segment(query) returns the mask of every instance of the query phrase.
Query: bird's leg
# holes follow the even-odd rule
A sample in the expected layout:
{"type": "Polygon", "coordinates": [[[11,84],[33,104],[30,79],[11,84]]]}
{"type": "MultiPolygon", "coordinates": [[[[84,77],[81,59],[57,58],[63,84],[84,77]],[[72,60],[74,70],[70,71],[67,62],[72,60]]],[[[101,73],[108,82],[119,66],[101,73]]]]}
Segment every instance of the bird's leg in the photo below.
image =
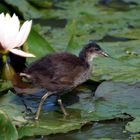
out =
{"type": "Polygon", "coordinates": [[[40,113],[40,112],[42,108],[43,103],[44,103],[47,98],[48,97],[54,93],[51,92],[47,92],[41,99],[37,112],[35,118],[35,120],[38,120],[40,113]]]}
{"type": "Polygon", "coordinates": [[[65,116],[68,116],[69,115],[66,111],[64,107],[61,99],[60,98],[56,101],[58,101],[58,105],[59,104],[62,111],[65,116]]]}

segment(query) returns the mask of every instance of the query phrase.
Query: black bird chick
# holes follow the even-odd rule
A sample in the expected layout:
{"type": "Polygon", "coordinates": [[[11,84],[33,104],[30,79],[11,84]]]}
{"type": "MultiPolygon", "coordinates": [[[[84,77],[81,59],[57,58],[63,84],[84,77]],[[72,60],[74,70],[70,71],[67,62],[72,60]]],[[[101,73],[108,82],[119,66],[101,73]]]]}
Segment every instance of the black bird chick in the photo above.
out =
{"type": "MultiPolygon", "coordinates": [[[[100,46],[93,41],[91,41],[86,45],[84,47],[79,54],[79,57],[70,53],[66,52],[58,53],[47,55],[39,60],[35,62],[27,68],[24,72],[25,73],[21,73],[22,76],[25,76],[38,85],[43,88],[46,88],[48,92],[44,94],[39,105],[38,110],[36,114],[35,119],[38,119],[40,114],[41,109],[44,102],[48,96],[55,94],[59,97],[61,96],[60,95],[70,91],[77,86],[90,78],[92,71],[92,60],[97,56],[103,56],[107,57],[108,56],[100,47],[100,46]]],[[[61,101],[61,100],[62,99],[58,98],[58,102],[60,105],[62,112],[63,110],[64,115],[68,115],[61,101]]]]}

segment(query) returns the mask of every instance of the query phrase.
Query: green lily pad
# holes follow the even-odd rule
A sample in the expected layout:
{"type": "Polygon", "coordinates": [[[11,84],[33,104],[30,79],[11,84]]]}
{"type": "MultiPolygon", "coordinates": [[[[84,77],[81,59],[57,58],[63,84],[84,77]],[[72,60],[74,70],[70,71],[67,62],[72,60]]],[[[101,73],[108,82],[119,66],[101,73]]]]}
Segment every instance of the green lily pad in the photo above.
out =
{"type": "Polygon", "coordinates": [[[140,117],[136,117],[132,122],[129,122],[126,126],[126,130],[131,132],[134,133],[140,133],[140,117]]]}
{"type": "Polygon", "coordinates": [[[102,43],[101,46],[103,46],[104,50],[109,53],[111,57],[105,58],[101,58],[101,57],[94,60],[93,71],[93,75],[91,78],[91,79],[99,81],[102,80],[111,80],[124,82],[131,83],[136,83],[140,81],[139,72],[140,57],[139,52],[138,46],[140,45],[139,41],[130,41],[128,42],[106,43],[102,43]]]}
{"type": "Polygon", "coordinates": [[[43,16],[46,14],[43,13],[39,10],[38,10],[29,3],[28,1],[24,0],[19,1],[11,0],[4,0],[10,5],[14,7],[12,8],[16,8],[19,12],[19,13],[24,15],[22,16],[26,19],[33,18],[38,18],[43,16]]]}
{"type": "Polygon", "coordinates": [[[129,85],[125,83],[111,82],[112,81],[108,82],[103,82],[97,89],[95,95],[96,99],[100,101],[100,105],[99,103],[98,105],[100,112],[103,111],[99,108],[105,105],[110,108],[107,109],[107,110],[109,114],[115,112],[121,113],[124,114],[129,114],[131,116],[135,117],[140,115],[140,111],[139,102],[140,98],[139,93],[140,88],[139,85],[129,85]]]}
{"type": "Polygon", "coordinates": [[[124,82],[131,83],[136,83],[140,81],[140,74],[139,70],[140,60],[140,53],[139,49],[140,43],[139,39],[140,31],[139,29],[140,21],[139,15],[140,9],[138,4],[133,10],[133,8],[128,11],[122,12],[116,12],[108,10],[103,9],[103,7],[97,6],[98,1],[93,1],[77,0],[78,1],[73,1],[69,3],[69,1],[62,1],[56,5],[65,8],[65,10],[58,9],[57,12],[51,10],[52,13],[60,18],[64,18],[68,20],[68,24],[63,28],[51,28],[50,32],[47,35],[43,34],[48,41],[53,45],[56,50],[60,50],[64,51],[65,50],[77,55],[83,46],[91,39],[100,40],[107,35],[110,35],[124,38],[128,38],[132,41],[120,42],[122,41],[112,42],[107,41],[103,42],[99,42],[99,45],[109,54],[114,58],[98,58],[93,61],[94,65],[93,74],[91,78],[92,80],[96,81],[111,80],[124,82]],[[80,2],[80,8],[77,8],[80,2]],[[90,2],[90,7],[89,5],[90,2]]]}
{"type": "Polygon", "coordinates": [[[1,80],[0,83],[0,95],[1,93],[1,92],[9,89],[13,87],[12,83],[10,82],[12,81],[5,81],[1,80]]]}
{"type": "Polygon", "coordinates": [[[98,138],[100,139],[96,138],[92,138],[88,140],[112,140],[114,139],[106,138],[98,138]]]}
{"type": "Polygon", "coordinates": [[[53,6],[53,0],[52,2],[47,0],[39,0],[41,1],[35,0],[30,0],[28,1],[37,7],[45,8],[49,8],[53,6]]]}
{"type": "Polygon", "coordinates": [[[105,139],[112,140],[116,139],[114,140],[124,140],[128,139],[130,135],[128,134],[130,133],[125,133],[123,132],[124,126],[125,125],[124,121],[119,121],[119,119],[116,123],[116,121],[105,121],[97,123],[98,122],[93,123],[82,128],[80,130],[74,131],[64,134],[49,135],[44,138],[47,138],[48,140],[55,139],[53,140],[57,139],[66,140],[64,139],[75,140],[100,140],[105,139]]]}
{"type": "Polygon", "coordinates": [[[135,140],[139,140],[140,138],[140,133],[139,135],[140,131],[140,117],[139,116],[135,118],[132,122],[128,122],[128,123],[125,128],[127,131],[131,132],[131,138],[135,140]]]}
{"type": "Polygon", "coordinates": [[[47,41],[48,40],[46,40],[40,35],[39,34],[39,33],[32,29],[32,30],[27,41],[29,49],[29,51],[33,53],[36,57],[31,59],[32,58],[28,59],[28,62],[32,61],[36,61],[34,60],[38,59],[43,56],[49,53],[51,53],[55,52],[54,48],[52,47],[51,46],[47,41]]]}
{"type": "Polygon", "coordinates": [[[79,45],[75,40],[74,35],[72,35],[69,41],[67,46],[66,51],[71,52],[72,52],[72,53],[77,55],[81,49],[79,46],[79,45]]]}
{"type": "MultiPolygon", "coordinates": [[[[135,117],[140,115],[139,100],[139,86],[137,85],[129,85],[124,83],[110,82],[103,82],[97,89],[95,93],[95,97],[92,97],[92,93],[90,93],[82,92],[78,94],[74,93],[74,98],[75,98],[79,99],[73,104],[68,106],[67,110],[70,115],[71,116],[65,117],[60,112],[52,111],[54,112],[46,111],[42,111],[41,114],[39,121],[32,120],[28,121],[24,119],[25,113],[25,106],[21,103],[17,102],[20,100],[11,92],[10,92],[6,95],[2,96],[1,100],[0,101],[0,109],[4,110],[6,112],[13,122],[15,124],[19,126],[18,129],[19,137],[21,138],[25,136],[42,135],[46,135],[60,133],[65,133],[72,130],[79,129],[85,124],[90,122],[91,121],[95,121],[108,120],[116,118],[124,118],[122,119],[128,118],[131,116],[135,117]]],[[[70,97],[69,102],[72,101],[70,97]]],[[[63,100],[65,101],[66,96],[63,100]]]]}
{"type": "Polygon", "coordinates": [[[140,1],[138,0],[124,0],[122,1],[129,2],[134,2],[138,4],[140,4],[140,1]]]}
{"type": "Polygon", "coordinates": [[[131,136],[131,139],[135,140],[139,140],[140,138],[140,134],[135,134],[131,136]]]}
{"type": "MultiPolygon", "coordinates": [[[[63,117],[63,115],[57,112],[42,112],[39,121],[32,121],[28,122],[28,124],[21,127],[18,130],[20,138],[25,136],[42,135],[46,135],[60,133],[65,133],[69,131],[81,128],[83,125],[91,121],[95,121],[108,120],[116,118],[124,118],[122,119],[128,118],[131,116],[135,117],[136,116],[140,115],[139,98],[139,87],[136,85],[129,85],[124,83],[110,82],[103,82],[97,89],[95,93],[95,97],[92,97],[92,94],[90,93],[83,92],[77,95],[75,93],[74,95],[76,99],[78,95],[78,101],[75,103],[67,107],[67,111],[71,115],[67,117],[63,117]]],[[[69,101],[70,103],[70,98],[69,101]]]]}
{"type": "Polygon", "coordinates": [[[3,140],[17,140],[18,138],[18,133],[15,127],[12,123],[10,119],[9,118],[9,117],[6,113],[1,110],[0,111],[0,139],[3,140]]]}
{"type": "Polygon", "coordinates": [[[3,110],[7,114],[14,124],[19,125],[25,123],[26,121],[24,117],[25,115],[25,109],[26,111],[25,107],[21,101],[20,98],[10,91],[8,93],[2,96],[1,95],[0,102],[0,110],[3,110]]]}
{"type": "Polygon", "coordinates": [[[0,13],[5,12],[5,13],[10,12],[9,10],[4,4],[0,3],[0,13]]]}

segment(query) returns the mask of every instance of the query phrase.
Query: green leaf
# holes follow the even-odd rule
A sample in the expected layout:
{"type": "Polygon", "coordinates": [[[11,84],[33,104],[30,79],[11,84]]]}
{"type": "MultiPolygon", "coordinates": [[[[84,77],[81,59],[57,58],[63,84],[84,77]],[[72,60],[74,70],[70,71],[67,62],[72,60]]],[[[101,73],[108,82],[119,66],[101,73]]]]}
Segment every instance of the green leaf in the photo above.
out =
{"type": "Polygon", "coordinates": [[[66,51],[70,52],[76,55],[78,55],[78,54],[81,49],[81,48],[77,42],[75,40],[74,35],[71,35],[71,37],[69,41],[67,46],[66,51]]]}
{"type": "Polygon", "coordinates": [[[139,116],[135,118],[132,122],[128,122],[128,123],[125,128],[127,131],[131,132],[131,139],[135,140],[139,140],[140,138],[140,133],[139,135],[140,131],[140,117],[139,116]]]}
{"type": "MultiPolygon", "coordinates": [[[[136,117],[140,115],[139,109],[139,90],[140,90],[138,86],[136,85],[129,85],[124,83],[110,82],[103,82],[97,89],[95,94],[95,98],[92,97],[92,93],[86,92],[82,92],[78,94],[74,93],[74,97],[68,95],[63,98],[64,101],[68,101],[66,100],[69,99],[69,102],[74,100],[72,99],[75,98],[79,100],[75,102],[75,103],[67,107],[67,110],[70,115],[71,116],[65,117],[64,118],[62,113],[53,111],[53,112],[46,111],[42,111],[40,116],[39,121],[29,121],[27,122],[24,118],[25,106],[22,104],[17,102],[20,101],[14,94],[10,92],[6,95],[2,96],[0,100],[0,109],[4,110],[6,112],[13,122],[13,123],[18,125],[19,126],[18,131],[20,139],[21,138],[25,136],[44,135],[54,134],[59,133],[65,133],[72,130],[79,129],[88,122],[93,121],[108,120],[116,118],[124,118],[122,119],[128,118],[131,116],[136,117]],[[26,121],[26,125],[22,125],[25,123],[26,121]],[[129,114],[130,115],[125,115],[125,114],[129,114]]],[[[28,117],[32,117],[34,116],[30,116],[28,117]]],[[[39,101],[34,101],[37,102],[39,101]]]]}
{"type": "Polygon", "coordinates": [[[14,126],[9,118],[6,113],[1,110],[0,111],[0,139],[3,140],[17,140],[18,138],[18,134],[16,129],[15,126],[14,126]]]}
{"type": "Polygon", "coordinates": [[[24,19],[34,18],[38,18],[43,16],[46,14],[43,13],[39,10],[38,10],[30,4],[29,3],[28,1],[24,0],[19,0],[21,1],[17,0],[16,1],[14,0],[5,0],[9,5],[13,6],[13,8],[19,9],[17,10],[21,13],[19,14],[23,14],[24,19]]]}
{"type": "Polygon", "coordinates": [[[111,82],[103,82],[97,89],[95,93],[95,97],[97,101],[98,99],[98,104],[96,107],[96,111],[97,109],[99,114],[99,111],[102,115],[102,113],[108,115],[106,114],[110,115],[115,113],[128,114],[133,117],[136,117],[140,115],[140,109],[139,105],[140,95],[140,91],[139,93],[140,87],[137,85],[129,85],[125,83],[118,82],[114,82],[110,81],[111,82]]]}
{"type": "Polygon", "coordinates": [[[92,138],[90,139],[88,140],[112,140],[114,139],[106,138],[92,138]]]}
{"type": "Polygon", "coordinates": [[[54,48],[50,47],[52,46],[46,41],[48,40],[46,40],[34,30],[32,30],[27,41],[29,47],[29,51],[35,55],[37,57],[32,59],[31,58],[27,60],[32,61],[38,59],[43,56],[47,54],[55,52],[54,48]]]}
{"type": "Polygon", "coordinates": [[[7,13],[11,12],[9,10],[4,4],[0,3],[0,13],[4,12],[5,13],[9,12],[7,13]]]}
{"type": "Polygon", "coordinates": [[[0,92],[7,90],[12,88],[13,86],[11,82],[12,81],[6,81],[0,80],[0,92]]]}
{"type": "MultiPolygon", "coordinates": [[[[31,121],[25,126],[20,127],[18,130],[20,138],[25,136],[42,135],[46,135],[60,133],[65,133],[69,131],[81,128],[83,125],[91,121],[95,121],[108,120],[118,118],[128,119],[131,116],[135,117],[140,115],[139,109],[140,111],[139,102],[140,98],[139,93],[140,88],[135,85],[129,85],[124,83],[112,82],[103,82],[97,89],[95,93],[95,97],[93,99],[92,94],[92,93],[81,92],[80,94],[74,94],[74,98],[79,98],[77,102],[67,107],[67,111],[71,115],[67,117],[63,117],[63,115],[57,112],[42,112],[39,121],[31,121]]],[[[73,99],[68,98],[64,98],[64,101],[68,101],[67,99],[69,99],[69,102],[73,99]]]]}
{"type": "Polygon", "coordinates": [[[140,61],[139,48],[140,42],[138,41],[130,41],[128,42],[106,43],[99,44],[104,48],[104,50],[113,57],[112,58],[108,57],[109,58],[96,58],[93,63],[94,63],[93,68],[93,74],[91,78],[92,79],[97,81],[104,80],[111,80],[124,82],[131,83],[135,83],[139,82],[140,76],[139,65],[140,61]],[[131,53],[128,53],[129,52],[131,53]]]}
{"type": "Polygon", "coordinates": [[[33,121],[24,126],[19,128],[18,130],[19,136],[21,139],[23,136],[27,136],[42,135],[46,135],[60,133],[65,133],[72,130],[79,129],[81,128],[82,124],[79,122],[73,121],[67,118],[68,119],[62,118],[64,117],[56,113],[48,113],[50,114],[45,114],[48,116],[43,116],[43,118],[41,118],[39,122],[37,121],[38,122],[33,121]]]}
{"type": "Polygon", "coordinates": [[[128,122],[128,124],[126,126],[126,130],[133,133],[140,133],[140,117],[136,117],[132,122],[128,122]]]}
{"type": "Polygon", "coordinates": [[[46,8],[51,8],[53,5],[53,1],[43,0],[37,1],[39,0],[29,0],[29,2],[30,2],[37,7],[46,8]]]}
{"type": "Polygon", "coordinates": [[[3,110],[7,114],[14,124],[19,125],[23,124],[27,121],[24,119],[25,111],[26,111],[25,107],[22,102],[20,98],[10,91],[8,93],[2,96],[1,95],[0,102],[0,110],[3,110]]]}

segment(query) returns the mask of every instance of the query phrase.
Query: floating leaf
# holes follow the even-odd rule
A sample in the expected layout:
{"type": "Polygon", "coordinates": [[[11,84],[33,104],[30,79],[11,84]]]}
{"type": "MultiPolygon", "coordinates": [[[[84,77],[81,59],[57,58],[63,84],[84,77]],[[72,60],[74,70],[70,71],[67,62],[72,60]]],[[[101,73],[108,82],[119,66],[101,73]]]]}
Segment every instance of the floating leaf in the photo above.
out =
{"type": "Polygon", "coordinates": [[[39,10],[38,10],[29,3],[28,1],[24,0],[17,1],[13,0],[5,0],[7,3],[17,9],[19,10],[17,11],[21,12],[19,13],[24,15],[22,16],[26,19],[33,18],[38,18],[45,15],[44,13],[43,13],[39,10]]]}
{"type": "Polygon", "coordinates": [[[48,40],[46,40],[34,30],[32,30],[27,41],[29,46],[29,51],[33,53],[33,54],[37,57],[31,60],[32,59],[27,59],[30,61],[34,61],[32,60],[38,59],[43,56],[49,53],[51,53],[55,52],[54,48],[50,47],[52,46],[46,41],[48,40]]]}
{"type": "Polygon", "coordinates": [[[140,138],[140,133],[139,135],[140,131],[140,117],[139,116],[135,118],[132,122],[128,122],[128,123],[125,128],[126,128],[127,131],[131,132],[131,138],[135,140],[139,140],[140,138]]]}
{"type": "Polygon", "coordinates": [[[13,87],[12,83],[10,82],[12,81],[5,81],[1,80],[0,83],[0,92],[7,90],[13,87]]]}
{"type": "Polygon", "coordinates": [[[18,133],[15,127],[9,118],[6,113],[1,110],[0,111],[0,139],[3,140],[17,140],[18,138],[18,133]]]}
{"type": "Polygon", "coordinates": [[[140,117],[136,117],[132,122],[129,122],[126,126],[126,130],[131,132],[134,133],[140,133],[140,117]]]}
{"type": "Polygon", "coordinates": [[[2,96],[1,95],[0,102],[0,110],[3,110],[7,114],[14,124],[20,125],[26,122],[26,120],[24,118],[25,112],[26,110],[24,105],[20,98],[13,93],[9,91],[8,93],[2,96]]]}
{"type": "Polygon", "coordinates": [[[11,12],[9,10],[4,4],[0,3],[0,13],[4,12],[5,13],[9,12],[7,13],[11,12]]]}
{"type": "Polygon", "coordinates": [[[109,115],[116,112],[124,114],[128,114],[133,117],[139,116],[140,114],[140,109],[139,105],[140,95],[139,89],[140,90],[139,84],[137,85],[129,85],[125,83],[121,83],[115,82],[109,81],[111,82],[103,82],[97,89],[95,93],[95,97],[98,101],[98,106],[96,106],[96,109],[99,109],[99,113],[100,112],[104,111],[104,115],[105,114],[107,115],[105,112],[109,112],[108,113],[108,115],[109,115]],[[105,108],[102,107],[105,106],[107,107],[106,110],[101,110],[105,108]]]}
{"type": "MultiPolygon", "coordinates": [[[[59,113],[55,112],[48,112],[48,110],[45,114],[45,109],[41,114],[39,121],[36,122],[34,121],[29,122],[26,126],[23,126],[19,128],[19,136],[21,137],[25,136],[42,135],[46,135],[60,133],[64,133],[72,130],[81,128],[83,125],[91,121],[95,121],[106,120],[117,118],[121,118],[125,119],[130,118],[130,115],[134,117],[140,115],[139,98],[139,94],[139,89],[138,85],[129,85],[124,83],[112,82],[103,82],[97,89],[95,93],[95,98],[94,96],[93,98],[91,93],[85,93],[85,92],[78,94],[74,94],[74,98],[72,98],[72,94],[69,99],[69,103],[75,99],[75,103],[72,104],[67,107],[67,111],[69,112],[70,116],[66,117],[63,117],[63,115],[59,113]]],[[[63,100],[66,101],[67,98],[63,100]]]]}
{"type": "Polygon", "coordinates": [[[67,46],[66,51],[71,52],[76,55],[78,54],[81,49],[81,48],[77,42],[75,40],[74,35],[72,35],[69,41],[67,46]]]}
{"type": "Polygon", "coordinates": [[[93,63],[94,63],[93,68],[93,75],[91,79],[99,81],[100,80],[111,80],[125,82],[131,83],[135,83],[139,82],[140,76],[139,72],[140,57],[139,52],[139,48],[138,46],[140,45],[139,41],[131,41],[123,43],[125,42],[108,43],[104,43],[100,44],[111,57],[105,58],[96,58],[93,63]],[[130,51],[130,54],[126,52],[130,51]]]}

